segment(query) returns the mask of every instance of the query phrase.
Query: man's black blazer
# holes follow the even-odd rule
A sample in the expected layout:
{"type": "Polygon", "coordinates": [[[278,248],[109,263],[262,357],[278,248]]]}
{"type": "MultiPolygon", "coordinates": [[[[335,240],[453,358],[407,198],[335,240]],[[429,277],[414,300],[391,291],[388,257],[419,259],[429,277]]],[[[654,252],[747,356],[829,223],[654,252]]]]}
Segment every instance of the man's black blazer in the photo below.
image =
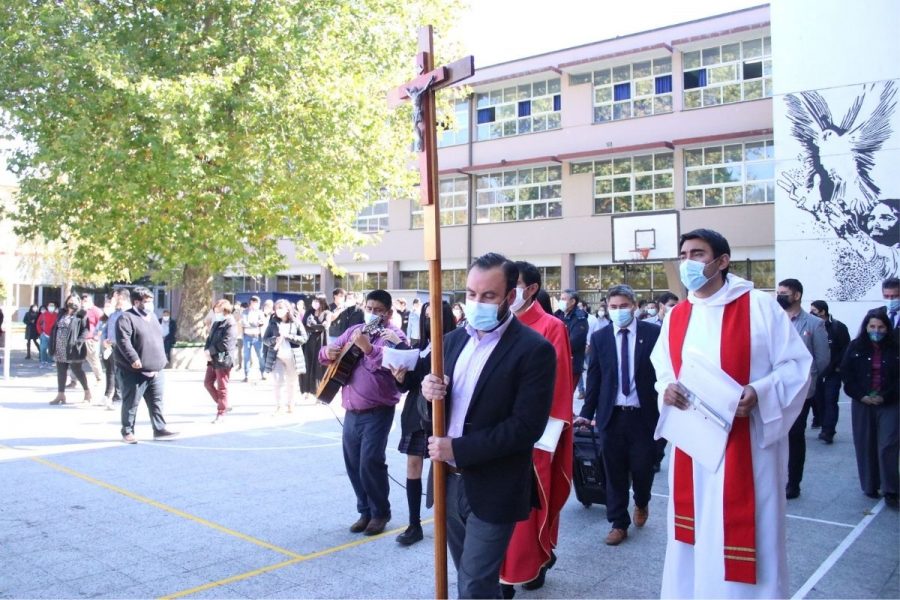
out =
{"type": "MultiPolygon", "coordinates": [[[[594,333],[591,339],[591,357],[587,373],[585,401],[580,416],[595,420],[598,432],[603,435],[612,415],[619,389],[619,355],[615,338],[619,328],[611,324],[594,333]]],[[[659,326],[638,320],[637,324],[634,364],[635,372],[634,377],[636,389],[641,408],[640,412],[651,430],[655,430],[659,415],[657,400],[658,396],[655,386],[657,378],[650,356],[661,330],[659,326]]]]}
{"type": "MultiPolygon", "coordinates": [[[[511,322],[486,362],[475,387],[465,421],[463,435],[452,442],[454,457],[457,467],[461,470],[467,498],[473,512],[478,518],[491,523],[515,522],[528,518],[531,508],[540,506],[534,480],[532,457],[534,443],[541,437],[547,424],[552,403],[556,369],[556,354],[553,347],[545,338],[513,317],[511,322]]],[[[459,355],[470,339],[464,327],[451,332],[444,337],[444,368],[451,381],[447,391],[445,423],[449,426],[451,416],[453,385],[452,378],[459,355]]]]}

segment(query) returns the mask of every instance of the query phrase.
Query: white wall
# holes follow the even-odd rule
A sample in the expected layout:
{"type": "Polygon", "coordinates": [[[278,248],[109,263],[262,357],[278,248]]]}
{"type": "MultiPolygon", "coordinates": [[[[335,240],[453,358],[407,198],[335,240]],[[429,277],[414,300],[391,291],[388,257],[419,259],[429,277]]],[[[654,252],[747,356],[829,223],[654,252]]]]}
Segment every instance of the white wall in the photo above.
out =
{"type": "Polygon", "coordinates": [[[864,0],[854,4],[840,0],[773,0],[771,7],[775,96],[773,104],[777,178],[785,185],[776,189],[775,230],[777,279],[798,278],[805,286],[804,309],[816,298],[828,301],[832,314],[846,323],[854,336],[865,311],[881,303],[880,280],[899,272],[900,238],[896,222],[892,229],[872,228],[872,214],[886,216],[878,223],[887,224],[896,219],[886,199],[900,199],[900,68],[896,60],[900,53],[900,7],[895,0],[864,0]],[[871,168],[861,167],[861,159],[871,161],[871,168]],[[838,183],[834,191],[828,183],[838,183]],[[867,171],[872,184],[865,181],[867,171]]]}

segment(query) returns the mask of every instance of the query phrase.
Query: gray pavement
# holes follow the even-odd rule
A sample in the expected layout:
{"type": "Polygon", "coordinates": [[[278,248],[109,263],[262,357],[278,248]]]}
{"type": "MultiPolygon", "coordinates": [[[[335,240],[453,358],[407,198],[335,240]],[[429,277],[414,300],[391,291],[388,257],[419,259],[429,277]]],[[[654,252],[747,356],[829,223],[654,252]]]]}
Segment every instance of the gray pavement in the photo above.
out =
{"type": "MultiPolygon", "coordinates": [[[[224,425],[210,425],[216,409],[202,386],[202,373],[166,371],[166,414],[170,428],[183,434],[175,442],[153,442],[145,406],[139,411],[136,446],[119,442],[119,413],[79,404],[48,406],[55,393],[55,372],[37,370],[21,351],[13,352],[13,378],[0,385],[0,598],[422,598],[433,596],[433,530],[430,511],[424,511],[426,541],[405,549],[394,541],[406,524],[405,491],[392,482],[393,519],[386,534],[372,538],[352,534],[346,529],[356,519],[355,502],[342,462],[338,406],[303,405],[290,415],[273,416],[272,391],[267,382],[231,383],[233,411],[224,425]]],[[[807,463],[801,498],[788,503],[788,548],[792,595],[813,598],[900,598],[898,513],[859,492],[849,428],[849,406],[843,403],[838,435],[833,446],[823,446],[809,431],[807,463]]],[[[582,507],[572,495],[562,514],[558,560],[543,589],[533,592],[519,590],[516,598],[658,598],[665,543],[666,462],[656,479],[649,521],[641,531],[632,527],[628,540],[615,549],[602,544],[608,529],[603,506],[582,507]]],[[[389,470],[397,481],[405,484],[405,456],[395,451],[399,437],[399,410],[389,443],[389,470]]],[[[455,597],[455,572],[449,564],[450,596],[455,597]]],[[[68,396],[77,403],[82,393],[70,391],[68,396]]]]}

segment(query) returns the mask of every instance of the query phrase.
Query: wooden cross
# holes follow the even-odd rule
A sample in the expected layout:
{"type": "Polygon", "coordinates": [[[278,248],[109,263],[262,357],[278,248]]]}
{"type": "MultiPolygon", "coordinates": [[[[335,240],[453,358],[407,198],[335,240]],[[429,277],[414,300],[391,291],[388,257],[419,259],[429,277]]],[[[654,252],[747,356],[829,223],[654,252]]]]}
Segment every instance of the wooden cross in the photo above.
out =
{"type": "MultiPolygon", "coordinates": [[[[443,334],[440,241],[440,221],[437,158],[435,99],[435,91],[470,77],[474,72],[474,58],[469,56],[445,66],[434,68],[432,26],[419,28],[418,37],[418,53],[416,57],[417,77],[392,90],[388,95],[389,106],[396,106],[407,100],[413,101],[413,114],[420,173],[420,200],[424,214],[424,253],[429,269],[429,287],[431,308],[431,373],[440,378],[444,378],[442,340],[443,334]]],[[[448,598],[447,573],[445,463],[436,460],[433,464],[435,543],[435,597],[442,600],[448,598]]],[[[433,436],[445,436],[445,409],[443,401],[433,402],[433,436]]]]}

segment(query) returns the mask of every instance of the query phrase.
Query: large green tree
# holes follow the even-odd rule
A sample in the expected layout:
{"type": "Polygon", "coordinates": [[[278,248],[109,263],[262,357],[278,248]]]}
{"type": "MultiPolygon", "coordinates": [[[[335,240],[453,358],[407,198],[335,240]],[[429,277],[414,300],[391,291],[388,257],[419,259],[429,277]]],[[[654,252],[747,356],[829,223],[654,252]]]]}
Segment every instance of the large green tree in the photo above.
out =
{"type": "Polygon", "coordinates": [[[384,189],[402,189],[410,183],[410,113],[387,108],[385,91],[410,77],[418,25],[434,23],[443,48],[457,4],[441,0],[3,0],[0,17],[0,125],[20,135],[26,143],[10,160],[11,169],[21,178],[16,216],[20,236],[63,241],[78,270],[109,280],[132,280],[147,274],[183,285],[178,338],[199,339],[212,291],[212,276],[229,269],[270,274],[284,264],[276,242],[292,239],[302,258],[329,264],[335,251],[361,241],[353,226],[355,214],[384,189]]]}

